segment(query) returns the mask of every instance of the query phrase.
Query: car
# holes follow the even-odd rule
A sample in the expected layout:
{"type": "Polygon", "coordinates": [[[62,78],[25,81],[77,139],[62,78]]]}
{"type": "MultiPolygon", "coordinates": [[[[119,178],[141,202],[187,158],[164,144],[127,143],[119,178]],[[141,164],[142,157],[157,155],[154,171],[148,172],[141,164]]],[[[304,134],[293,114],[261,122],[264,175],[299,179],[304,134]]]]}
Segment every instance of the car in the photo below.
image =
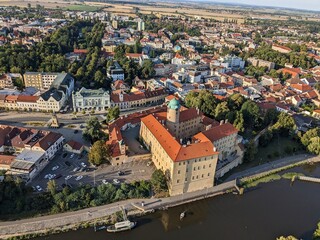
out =
{"type": "Polygon", "coordinates": [[[74,153],[70,155],[70,159],[72,159],[74,157],[74,153]]]}
{"type": "Polygon", "coordinates": [[[77,128],[75,131],[74,129],[74,134],[77,134],[78,132],[77,128]]]}
{"type": "Polygon", "coordinates": [[[120,181],[117,179],[113,179],[113,183],[116,184],[120,184],[120,181]]]}
{"type": "Polygon", "coordinates": [[[53,171],[57,170],[59,167],[58,165],[57,165],[53,167],[52,170],[53,171]]]}
{"type": "Polygon", "coordinates": [[[84,177],[81,175],[75,178],[77,179],[74,180],[78,181],[82,179],[84,177]]]}
{"type": "Polygon", "coordinates": [[[51,176],[51,174],[46,174],[44,177],[44,179],[49,179],[51,176]]]}
{"type": "Polygon", "coordinates": [[[65,158],[68,154],[67,153],[63,153],[62,158],[65,158]]]}
{"type": "Polygon", "coordinates": [[[80,128],[84,128],[84,125],[80,124],[80,128]]]}
{"type": "Polygon", "coordinates": [[[80,170],[80,167],[77,167],[73,169],[73,172],[76,172],[80,170]]]}
{"type": "Polygon", "coordinates": [[[42,189],[38,184],[36,187],[37,191],[41,192],[42,190],[42,189]]]}
{"type": "Polygon", "coordinates": [[[71,163],[67,161],[65,161],[65,165],[67,166],[71,166],[71,163]]]}
{"type": "Polygon", "coordinates": [[[62,174],[57,174],[56,177],[55,175],[53,179],[58,179],[62,177],[62,174]]]}
{"type": "Polygon", "coordinates": [[[147,164],[148,167],[152,165],[152,161],[149,161],[147,164]]]}
{"type": "Polygon", "coordinates": [[[65,177],[65,180],[68,180],[72,178],[72,175],[69,175],[65,177]]]}
{"type": "Polygon", "coordinates": [[[102,183],[106,185],[110,183],[105,179],[104,180],[103,178],[102,183]]]}
{"type": "Polygon", "coordinates": [[[81,167],[79,171],[79,172],[83,172],[87,170],[85,169],[87,168],[81,167]]]}
{"type": "Polygon", "coordinates": [[[124,172],[123,171],[119,171],[118,174],[118,176],[123,176],[124,174],[124,172]]]}
{"type": "Polygon", "coordinates": [[[83,162],[81,162],[81,166],[85,168],[86,167],[88,166],[83,162]]]}
{"type": "Polygon", "coordinates": [[[55,179],[56,175],[57,174],[53,174],[51,175],[50,175],[48,179],[50,180],[55,179]]]}

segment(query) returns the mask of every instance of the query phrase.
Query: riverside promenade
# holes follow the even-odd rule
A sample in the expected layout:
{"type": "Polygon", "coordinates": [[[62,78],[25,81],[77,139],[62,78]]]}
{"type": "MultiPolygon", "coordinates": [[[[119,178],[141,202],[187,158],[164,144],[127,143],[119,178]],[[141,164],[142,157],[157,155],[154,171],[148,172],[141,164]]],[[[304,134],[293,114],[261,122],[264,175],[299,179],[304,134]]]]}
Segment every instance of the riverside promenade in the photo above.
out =
{"type": "Polygon", "coordinates": [[[54,229],[71,229],[80,223],[89,222],[94,222],[95,219],[100,219],[109,216],[118,211],[120,211],[120,207],[124,207],[129,213],[132,212],[148,212],[160,209],[164,209],[213,196],[222,194],[229,190],[234,190],[236,181],[234,180],[213,187],[189,193],[166,198],[134,199],[127,200],[114,203],[97,207],[89,208],[77,211],[63,213],[21,220],[13,221],[0,222],[0,239],[5,239],[11,236],[28,234],[29,233],[36,233],[43,232],[54,229]]]}

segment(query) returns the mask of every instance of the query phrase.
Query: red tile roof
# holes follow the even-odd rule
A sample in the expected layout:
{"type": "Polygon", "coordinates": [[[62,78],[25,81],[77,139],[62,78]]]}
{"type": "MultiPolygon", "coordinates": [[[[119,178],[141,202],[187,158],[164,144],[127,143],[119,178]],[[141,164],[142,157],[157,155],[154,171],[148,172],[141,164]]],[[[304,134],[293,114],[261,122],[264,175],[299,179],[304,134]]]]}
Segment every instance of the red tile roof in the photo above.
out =
{"type": "MultiPolygon", "coordinates": [[[[238,131],[233,125],[229,123],[224,123],[226,124],[219,125],[208,130],[203,132],[204,135],[212,142],[216,141],[225,137],[229,136],[233,134],[238,133],[238,131]]],[[[198,134],[194,137],[197,138],[198,134]]]]}
{"type": "Polygon", "coordinates": [[[69,141],[65,144],[68,144],[72,149],[77,150],[82,150],[80,149],[84,146],[82,144],[76,141],[72,140],[69,141]]]}
{"type": "Polygon", "coordinates": [[[214,148],[213,144],[209,140],[204,137],[199,143],[194,143],[189,145],[183,146],[178,142],[160,122],[152,115],[149,115],[141,119],[143,123],[149,130],[157,140],[165,151],[174,162],[188,160],[196,158],[210,156],[214,155],[218,153],[213,150],[214,148]]]}

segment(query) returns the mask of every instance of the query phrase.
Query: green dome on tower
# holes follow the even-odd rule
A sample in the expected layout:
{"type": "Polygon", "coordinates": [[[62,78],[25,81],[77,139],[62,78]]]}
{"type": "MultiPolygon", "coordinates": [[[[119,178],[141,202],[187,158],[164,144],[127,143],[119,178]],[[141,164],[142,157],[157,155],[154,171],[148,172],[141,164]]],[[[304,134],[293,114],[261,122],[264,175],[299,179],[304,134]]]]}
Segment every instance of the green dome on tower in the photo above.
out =
{"type": "Polygon", "coordinates": [[[180,107],[180,102],[175,98],[173,98],[168,104],[168,108],[175,110],[179,109],[180,107]]]}

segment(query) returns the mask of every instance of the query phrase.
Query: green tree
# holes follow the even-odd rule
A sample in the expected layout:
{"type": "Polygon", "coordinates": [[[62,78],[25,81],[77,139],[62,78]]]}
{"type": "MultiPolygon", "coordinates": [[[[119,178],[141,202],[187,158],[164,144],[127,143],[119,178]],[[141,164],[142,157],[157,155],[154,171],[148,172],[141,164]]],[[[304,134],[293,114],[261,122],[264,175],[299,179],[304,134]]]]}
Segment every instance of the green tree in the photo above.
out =
{"type": "Polygon", "coordinates": [[[102,140],[98,141],[96,141],[91,148],[88,156],[89,160],[89,162],[95,165],[100,165],[104,163],[106,163],[110,161],[110,155],[111,157],[109,146],[102,140]]]}
{"type": "Polygon", "coordinates": [[[55,195],[57,189],[57,185],[55,180],[49,180],[47,184],[47,189],[51,194],[52,196],[55,195]]]}
{"type": "Polygon", "coordinates": [[[192,91],[188,93],[185,99],[186,106],[190,108],[192,107],[200,109],[203,113],[209,116],[214,116],[214,112],[218,102],[216,98],[214,97],[212,93],[206,90],[202,90],[199,92],[194,92],[192,91]]]}
{"type": "Polygon", "coordinates": [[[83,132],[83,136],[84,138],[92,143],[105,137],[104,133],[101,130],[101,125],[97,117],[92,117],[86,121],[86,127],[84,131],[83,132]]]}
{"type": "Polygon", "coordinates": [[[250,100],[244,103],[241,108],[241,113],[243,114],[244,122],[245,120],[245,125],[249,127],[254,127],[258,122],[258,121],[260,114],[259,108],[256,103],[250,100]]]}
{"type": "Polygon", "coordinates": [[[253,161],[255,156],[257,152],[257,149],[254,142],[252,141],[250,141],[246,146],[244,156],[244,160],[245,162],[249,162],[253,161]]]}
{"type": "Polygon", "coordinates": [[[214,112],[215,119],[219,121],[222,120],[224,120],[226,118],[226,114],[230,111],[228,107],[227,102],[222,102],[218,104],[214,112]]]}
{"type": "Polygon", "coordinates": [[[288,131],[293,130],[296,128],[295,122],[292,116],[283,112],[281,112],[278,117],[278,121],[274,124],[273,129],[288,130],[288,131]]]}
{"type": "Polygon", "coordinates": [[[236,118],[233,124],[235,128],[236,128],[240,131],[238,132],[244,132],[245,128],[244,130],[244,121],[243,114],[241,112],[237,112],[236,114],[236,118]]]}
{"type": "Polygon", "coordinates": [[[318,136],[316,137],[314,137],[310,139],[310,142],[308,146],[307,147],[308,151],[311,153],[318,155],[320,155],[320,137],[318,136]]]}
{"type": "Polygon", "coordinates": [[[151,184],[154,192],[156,193],[160,193],[168,190],[167,182],[165,176],[161,170],[159,169],[153,172],[151,179],[151,184]]]}
{"type": "Polygon", "coordinates": [[[313,128],[315,129],[311,129],[306,132],[301,138],[301,143],[306,147],[311,143],[311,139],[316,137],[320,136],[320,128],[313,128]]]}
{"type": "Polygon", "coordinates": [[[265,115],[263,121],[264,119],[264,125],[267,126],[272,123],[275,123],[278,117],[279,113],[276,109],[268,109],[265,115]]]}
{"type": "Polygon", "coordinates": [[[245,101],[245,99],[241,94],[237,93],[232,95],[228,98],[228,105],[230,109],[233,109],[240,110],[241,107],[245,101]]]}
{"type": "Polygon", "coordinates": [[[290,236],[286,237],[282,236],[276,239],[279,240],[299,240],[297,238],[293,236],[290,236]]]}
{"type": "Polygon", "coordinates": [[[147,79],[155,76],[155,72],[156,73],[153,66],[153,62],[149,59],[148,59],[144,61],[142,65],[141,74],[142,78],[147,79]]]}
{"type": "Polygon", "coordinates": [[[120,110],[118,106],[108,109],[108,112],[106,117],[107,119],[107,121],[109,121],[119,118],[120,112],[120,110]]]}

